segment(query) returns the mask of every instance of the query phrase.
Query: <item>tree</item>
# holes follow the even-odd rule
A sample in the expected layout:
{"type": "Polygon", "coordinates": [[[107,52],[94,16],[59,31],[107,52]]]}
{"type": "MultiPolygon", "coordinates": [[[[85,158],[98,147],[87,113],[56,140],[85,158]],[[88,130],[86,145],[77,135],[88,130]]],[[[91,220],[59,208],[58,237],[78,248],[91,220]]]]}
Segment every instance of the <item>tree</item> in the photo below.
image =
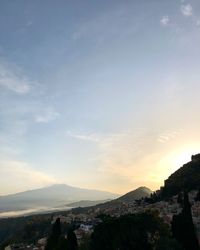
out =
{"type": "Polygon", "coordinates": [[[194,226],[192,218],[191,207],[191,205],[189,201],[188,195],[185,191],[184,193],[183,208],[182,212],[178,215],[173,216],[172,225],[172,230],[174,238],[181,243],[185,250],[197,250],[199,249],[198,242],[197,238],[196,238],[194,226]]]}
{"type": "Polygon", "coordinates": [[[149,212],[147,213],[126,215],[119,218],[111,218],[107,220],[95,227],[93,234],[91,236],[90,246],[90,250],[128,250],[161,250],[164,243],[166,249],[171,249],[176,250],[181,249],[175,246],[179,244],[174,240],[171,237],[169,228],[156,213],[151,213],[149,212]],[[169,247],[173,246],[173,248],[169,247]]]}
{"type": "Polygon", "coordinates": [[[178,195],[177,200],[177,204],[178,202],[181,206],[183,203],[183,196],[181,191],[178,195]]]}
{"type": "Polygon", "coordinates": [[[47,244],[45,250],[52,250],[56,249],[56,248],[58,244],[59,239],[61,234],[61,231],[60,218],[57,218],[54,224],[53,223],[52,232],[49,237],[47,241],[47,244]]]}
{"type": "Polygon", "coordinates": [[[70,230],[67,235],[67,244],[68,248],[66,249],[71,250],[76,250],[78,249],[78,245],[76,236],[73,230],[70,230]]]}
{"type": "Polygon", "coordinates": [[[79,250],[89,250],[90,242],[90,235],[86,235],[82,238],[81,243],[79,247],[79,250]]]}
{"type": "Polygon", "coordinates": [[[61,236],[59,239],[56,250],[68,250],[68,242],[65,236],[61,236]]]}
{"type": "Polygon", "coordinates": [[[195,201],[200,201],[200,189],[199,189],[196,196],[195,201]]]}

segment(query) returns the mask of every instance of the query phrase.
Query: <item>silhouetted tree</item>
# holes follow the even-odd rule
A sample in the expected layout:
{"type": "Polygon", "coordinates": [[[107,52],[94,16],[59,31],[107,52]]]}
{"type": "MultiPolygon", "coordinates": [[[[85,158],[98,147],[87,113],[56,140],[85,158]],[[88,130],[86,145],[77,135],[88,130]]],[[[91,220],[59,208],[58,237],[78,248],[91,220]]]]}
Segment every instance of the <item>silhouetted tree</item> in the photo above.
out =
{"type": "Polygon", "coordinates": [[[68,248],[66,249],[71,250],[76,250],[78,249],[78,245],[76,236],[74,232],[72,231],[74,230],[70,230],[68,233],[67,238],[67,244],[68,248]]]}
{"type": "Polygon", "coordinates": [[[153,249],[157,250],[183,250],[183,247],[174,239],[168,238],[170,237],[162,237],[159,241],[156,247],[156,248],[153,249]]]}
{"type": "Polygon", "coordinates": [[[198,250],[199,248],[197,239],[195,233],[194,225],[193,223],[191,209],[191,205],[189,201],[188,195],[185,191],[184,193],[183,208],[182,212],[178,215],[173,216],[172,225],[172,229],[173,235],[182,245],[186,250],[198,250]]]}
{"type": "Polygon", "coordinates": [[[68,242],[65,236],[60,236],[57,246],[56,250],[68,250],[68,242]]]}
{"type": "Polygon", "coordinates": [[[141,214],[121,216],[120,218],[111,218],[107,220],[95,227],[94,232],[91,236],[90,250],[151,250],[171,249],[175,250],[181,249],[176,241],[172,239],[170,235],[170,231],[168,227],[156,213],[145,213],[141,214]],[[163,245],[165,248],[161,249],[163,245]]]}
{"type": "Polygon", "coordinates": [[[82,238],[81,243],[78,249],[81,250],[89,250],[90,242],[90,236],[88,235],[86,235],[82,238]]]}
{"type": "Polygon", "coordinates": [[[47,241],[47,244],[45,249],[48,250],[52,250],[56,249],[56,248],[58,244],[59,239],[61,234],[61,231],[60,218],[57,218],[54,224],[53,223],[52,232],[49,237],[47,241]]]}
{"type": "Polygon", "coordinates": [[[183,205],[183,196],[181,191],[178,195],[177,199],[177,203],[180,203],[178,204],[183,205]]]}
{"type": "Polygon", "coordinates": [[[200,201],[200,188],[199,191],[198,191],[196,196],[195,201],[200,201]]]}

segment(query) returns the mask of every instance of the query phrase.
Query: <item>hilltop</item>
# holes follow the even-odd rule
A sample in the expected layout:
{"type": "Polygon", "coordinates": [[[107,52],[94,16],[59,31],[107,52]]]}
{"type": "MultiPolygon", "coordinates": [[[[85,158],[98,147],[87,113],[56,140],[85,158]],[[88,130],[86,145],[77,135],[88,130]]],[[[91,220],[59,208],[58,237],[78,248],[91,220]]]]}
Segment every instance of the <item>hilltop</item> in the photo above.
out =
{"type": "Polygon", "coordinates": [[[191,157],[191,161],[185,164],[166,179],[164,183],[164,187],[161,188],[161,195],[163,198],[172,196],[177,194],[184,190],[189,191],[193,189],[197,189],[197,191],[200,187],[200,154],[196,154],[198,155],[194,155],[191,157]]]}
{"type": "Polygon", "coordinates": [[[145,187],[140,187],[136,189],[127,193],[124,195],[116,199],[116,201],[125,202],[132,202],[132,201],[147,197],[149,197],[150,196],[152,192],[149,188],[145,187]]]}

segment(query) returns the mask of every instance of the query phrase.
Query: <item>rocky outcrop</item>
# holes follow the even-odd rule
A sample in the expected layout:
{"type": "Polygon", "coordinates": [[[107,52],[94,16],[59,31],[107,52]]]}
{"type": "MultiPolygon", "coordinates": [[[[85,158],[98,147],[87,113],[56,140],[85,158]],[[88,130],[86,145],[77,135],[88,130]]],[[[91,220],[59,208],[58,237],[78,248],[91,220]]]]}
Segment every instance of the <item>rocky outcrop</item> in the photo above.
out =
{"type": "Polygon", "coordinates": [[[163,197],[169,197],[173,195],[175,195],[182,191],[186,190],[187,191],[194,189],[199,189],[200,185],[200,154],[196,154],[198,155],[194,155],[191,157],[191,161],[185,164],[179,169],[170,176],[169,177],[165,182],[163,189],[162,187],[162,192],[161,192],[163,197]]]}

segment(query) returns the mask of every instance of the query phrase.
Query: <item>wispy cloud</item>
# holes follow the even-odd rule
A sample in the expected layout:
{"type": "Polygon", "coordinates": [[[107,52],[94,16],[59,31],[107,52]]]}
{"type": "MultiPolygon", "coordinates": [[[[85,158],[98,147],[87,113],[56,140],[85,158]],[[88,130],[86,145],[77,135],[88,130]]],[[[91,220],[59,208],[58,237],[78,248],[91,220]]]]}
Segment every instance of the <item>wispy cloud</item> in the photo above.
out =
{"type": "Polygon", "coordinates": [[[58,112],[52,111],[48,111],[47,113],[40,115],[36,115],[35,118],[35,122],[40,123],[47,123],[52,121],[58,118],[60,115],[58,112]]]}
{"type": "Polygon", "coordinates": [[[1,166],[0,170],[0,174],[2,178],[1,180],[0,187],[4,194],[9,193],[21,191],[29,189],[32,189],[36,187],[40,187],[48,185],[56,182],[55,178],[48,175],[38,170],[35,170],[29,163],[21,161],[9,160],[5,161],[0,161],[1,166]]]}
{"type": "Polygon", "coordinates": [[[88,142],[96,143],[100,151],[100,158],[101,158],[105,156],[107,157],[114,154],[115,159],[119,157],[122,153],[123,152],[131,150],[132,152],[132,157],[136,156],[138,150],[139,151],[140,150],[140,146],[143,142],[143,134],[145,133],[145,129],[138,129],[140,128],[132,130],[125,131],[118,133],[104,134],[92,133],[86,132],[88,133],[75,133],[71,131],[67,131],[67,136],[71,136],[70,137],[88,142]]]}
{"type": "Polygon", "coordinates": [[[1,86],[18,94],[24,95],[30,92],[31,86],[34,83],[28,79],[20,70],[12,67],[6,66],[4,64],[0,63],[0,86],[1,86]]]}
{"type": "Polygon", "coordinates": [[[116,176],[125,178],[130,182],[138,181],[139,175],[140,170],[136,166],[140,159],[143,153],[142,144],[143,146],[146,142],[145,136],[146,130],[142,128],[125,131],[118,133],[107,134],[83,133],[79,133],[67,132],[67,135],[72,137],[76,139],[83,140],[87,142],[95,143],[99,150],[99,154],[97,159],[98,171],[102,174],[109,175],[116,178],[116,176]]]}
{"type": "Polygon", "coordinates": [[[156,131],[153,133],[147,128],[139,128],[115,133],[108,134],[88,133],[79,133],[69,132],[66,134],[78,140],[82,140],[86,143],[95,143],[98,153],[95,160],[95,164],[99,175],[109,179],[117,190],[117,180],[123,181],[123,186],[124,190],[132,189],[135,187],[142,185],[147,185],[153,189],[159,186],[168,175],[170,173],[169,168],[165,165],[160,163],[158,159],[162,158],[166,151],[170,146],[167,142],[180,139],[183,129],[167,130],[163,132],[156,131]],[[162,147],[162,151],[157,149],[162,147]]]}
{"type": "Polygon", "coordinates": [[[170,19],[168,15],[166,15],[162,17],[160,21],[160,22],[162,26],[168,26],[170,22],[170,19]]]}
{"type": "Polygon", "coordinates": [[[101,141],[102,140],[101,136],[97,135],[99,134],[92,133],[88,133],[90,132],[86,133],[74,132],[69,130],[68,132],[67,130],[66,136],[69,136],[73,138],[82,140],[87,141],[94,142],[96,143],[101,141]]]}
{"type": "Polygon", "coordinates": [[[166,143],[171,140],[178,136],[180,136],[183,131],[182,129],[178,129],[180,130],[168,131],[161,133],[163,134],[158,135],[157,141],[161,143],[166,143]]]}
{"type": "Polygon", "coordinates": [[[184,16],[188,17],[193,15],[193,9],[191,4],[182,4],[181,7],[181,11],[184,16]]]}
{"type": "Polygon", "coordinates": [[[124,138],[128,137],[130,138],[134,136],[138,136],[143,130],[144,129],[136,129],[132,131],[125,131],[118,133],[104,134],[89,132],[81,132],[67,131],[66,135],[74,138],[86,141],[93,142],[97,143],[100,147],[104,147],[104,148],[108,146],[108,147],[113,145],[113,144],[118,142],[124,140],[124,138]]]}

